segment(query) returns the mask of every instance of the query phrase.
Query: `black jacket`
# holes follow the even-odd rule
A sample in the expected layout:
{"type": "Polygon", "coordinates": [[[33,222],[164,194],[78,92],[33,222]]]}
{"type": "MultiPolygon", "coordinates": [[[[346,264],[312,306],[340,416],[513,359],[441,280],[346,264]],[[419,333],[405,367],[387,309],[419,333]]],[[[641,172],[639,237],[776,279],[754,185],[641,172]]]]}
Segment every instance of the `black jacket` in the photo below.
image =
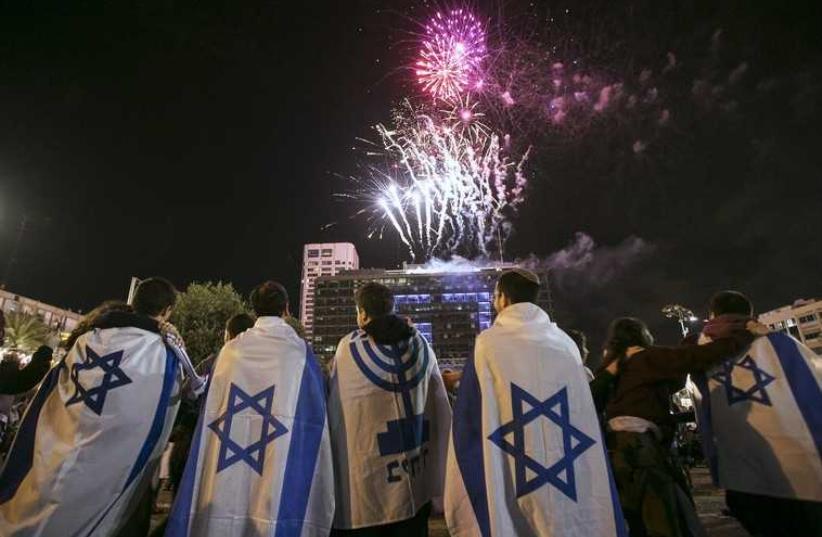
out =
{"type": "Polygon", "coordinates": [[[19,369],[5,368],[0,375],[0,395],[15,395],[27,392],[41,382],[51,367],[51,363],[53,351],[50,347],[45,346],[41,346],[34,354],[31,361],[25,368],[19,369]]]}

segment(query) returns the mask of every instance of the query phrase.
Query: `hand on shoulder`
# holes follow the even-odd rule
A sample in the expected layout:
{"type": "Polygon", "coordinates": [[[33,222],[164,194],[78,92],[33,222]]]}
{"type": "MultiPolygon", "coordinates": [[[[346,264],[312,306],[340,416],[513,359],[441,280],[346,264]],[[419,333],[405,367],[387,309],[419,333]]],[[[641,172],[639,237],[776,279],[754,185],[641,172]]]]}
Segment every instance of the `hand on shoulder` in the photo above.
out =
{"type": "Polygon", "coordinates": [[[766,335],[770,333],[769,327],[754,320],[751,320],[746,323],[746,329],[752,334],[757,337],[766,335]]]}
{"type": "Polygon", "coordinates": [[[175,344],[181,348],[185,349],[184,341],[177,328],[171,323],[167,321],[160,321],[159,324],[160,331],[163,338],[170,342],[175,344]]]}

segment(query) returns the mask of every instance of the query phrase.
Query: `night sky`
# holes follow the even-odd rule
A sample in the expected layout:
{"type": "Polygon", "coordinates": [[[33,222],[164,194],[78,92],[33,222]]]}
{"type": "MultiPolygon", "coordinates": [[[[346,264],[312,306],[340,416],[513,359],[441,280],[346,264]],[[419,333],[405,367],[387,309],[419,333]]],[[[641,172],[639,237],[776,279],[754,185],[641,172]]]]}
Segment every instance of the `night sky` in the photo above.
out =
{"type": "MultiPolygon", "coordinates": [[[[390,234],[381,241],[366,239],[367,221],[351,217],[357,208],[334,197],[351,186],[338,176],[356,174],[362,155],[353,149],[356,137],[373,137],[372,124],[389,119],[390,106],[416,90],[407,65],[413,34],[432,7],[400,2],[245,2],[71,3],[80,7],[4,6],[0,18],[0,272],[9,290],[60,306],[87,310],[106,298],[125,298],[131,276],[165,275],[183,289],[190,281],[229,280],[244,294],[262,279],[281,279],[297,297],[302,247],[306,241],[354,241],[364,266],[397,267],[406,252],[390,234]],[[27,225],[14,264],[8,263],[23,218],[27,225]]],[[[525,136],[533,146],[528,199],[516,218],[505,256],[547,258],[586,232],[597,244],[574,263],[556,264],[556,313],[561,323],[582,327],[598,342],[610,317],[626,314],[642,316],[670,342],[676,331],[658,313],[663,303],[680,302],[701,311],[712,291],[729,286],[749,293],[760,311],[804,297],[822,296],[822,128],[822,65],[818,8],[812,2],[678,1],[471,2],[476,11],[523,32],[562,42],[565,55],[616,80],[636,80],[644,69],[660,74],[670,50],[677,56],[677,71],[658,82],[659,94],[672,119],[662,128],[630,113],[567,130],[529,128],[525,136]]]]}

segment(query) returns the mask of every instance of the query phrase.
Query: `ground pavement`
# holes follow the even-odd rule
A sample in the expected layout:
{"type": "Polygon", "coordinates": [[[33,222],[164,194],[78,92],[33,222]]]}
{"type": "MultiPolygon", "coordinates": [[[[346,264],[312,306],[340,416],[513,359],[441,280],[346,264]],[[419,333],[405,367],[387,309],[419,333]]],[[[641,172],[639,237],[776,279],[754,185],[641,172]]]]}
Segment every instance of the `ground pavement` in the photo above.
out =
{"type": "MultiPolygon", "coordinates": [[[[694,489],[694,496],[700,518],[705,526],[709,537],[749,537],[748,533],[731,517],[723,515],[724,499],[722,492],[711,485],[710,477],[706,468],[694,468],[691,473],[694,489]]],[[[152,520],[154,526],[160,523],[165,517],[170,505],[170,493],[162,491],[158,500],[158,511],[152,520]]],[[[431,520],[429,526],[430,530],[429,537],[449,537],[444,521],[440,516],[431,520]]]]}

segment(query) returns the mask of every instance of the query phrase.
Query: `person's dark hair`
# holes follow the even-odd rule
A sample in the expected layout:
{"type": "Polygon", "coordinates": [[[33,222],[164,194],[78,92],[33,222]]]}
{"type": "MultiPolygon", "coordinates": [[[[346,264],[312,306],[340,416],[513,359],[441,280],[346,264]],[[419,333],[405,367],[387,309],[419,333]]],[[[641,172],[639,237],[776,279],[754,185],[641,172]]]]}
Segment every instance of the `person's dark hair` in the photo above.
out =
{"type": "Polygon", "coordinates": [[[506,296],[512,304],[527,302],[536,303],[540,288],[540,284],[537,276],[529,272],[518,270],[512,270],[506,272],[501,275],[497,283],[498,291],[506,296]]]}
{"type": "Polygon", "coordinates": [[[254,320],[248,313],[239,313],[234,315],[227,321],[225,329],[230,339],[234,338],[238,335],[254,326],[254,320]]]}
{"type": "Polygon", "coordinates": [[[585,361],[587,352],[588,352],[587,345],[587,338],[584,332],[574,329],[569,329],[565,331],[568,335],[574,342],[578,348],[583,361],[585,361]]]}
{"type": "Polygon", "coordinates": [[[81,320],[65,341],[63,347],[68,350],[71,349],[78,338],[85,333],[93,329],[96,322],[104,315],[111,312],[132,312],[132,307],[123,301],[115,300],[109,300],[102,303],[86,314],[81,320]]]}
{"type": "Polygon", "coordinates": [[[582,331],[574,329],[567,329],[566,332],[580,349],[580,350],[587,345],[587,337],[582,331]]]}
{"type": "Polygon", "coordinates": [[[605,346],[609,359],[622,357],[629,347],[635,346],[648,347],[653,345],[653,338],[646,324],[642,321],[636,318],[628,317],[614,319],[609,327],[608,334],[605,346]]]}
{"type": "Polygon", "coordinates": [[[728,314],[733,314],[747,316],[752,316],[754,311],[753,306],[749,299],[743,294],[739,292],[731,290],[723,290],[713,295],[710,301],[709,307],[710,311],[714,316],[718,316],[728,314]]]}
{"type": "Polygon", "coordinates": [[[162,313],[166,308],[171,307],[175,304],[177,297],[177,291],[171,282],[166,279],[157,277],[153,277],[142,281],[138,286],[133,297],[132,306],[136,313],[153,317],[162,313]]]}
{"type": "Polygon", "coordinates": [[[355,301],[358,308],[364,311],[367,316],[372,320],[387,316],[394,312],[394,298],[393,294],[389,288],[381,284],[374,282],[369,282],[357,289],[355,296],[355,301]]]}
{"type": "Polygon", "coordinates": [[[281,317],[285,314],[288,304],[288,295],[284,286],[277,282],[270,280],[260,284],[251,292],[250,299],[254,312],[258,317],[265,316],[274,316],[281,317]]]}

